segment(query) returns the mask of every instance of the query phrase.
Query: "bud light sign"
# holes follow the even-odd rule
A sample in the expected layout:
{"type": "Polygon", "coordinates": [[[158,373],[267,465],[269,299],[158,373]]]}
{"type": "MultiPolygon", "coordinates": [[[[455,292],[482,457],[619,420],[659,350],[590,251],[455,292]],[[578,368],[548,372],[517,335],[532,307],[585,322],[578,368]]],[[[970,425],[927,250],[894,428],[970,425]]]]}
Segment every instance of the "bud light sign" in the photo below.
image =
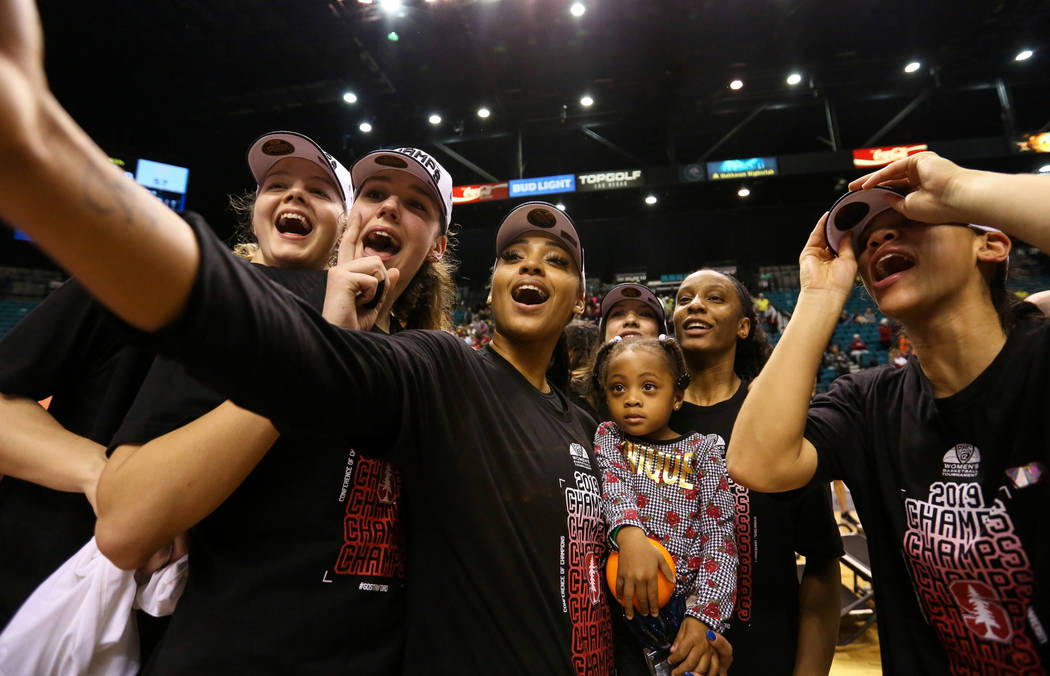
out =
{"type": "Polygon", "coordinates": [[[513,180],[509,181],[509,198],[556,193],[575,192],[575,174],[513,180]]]}

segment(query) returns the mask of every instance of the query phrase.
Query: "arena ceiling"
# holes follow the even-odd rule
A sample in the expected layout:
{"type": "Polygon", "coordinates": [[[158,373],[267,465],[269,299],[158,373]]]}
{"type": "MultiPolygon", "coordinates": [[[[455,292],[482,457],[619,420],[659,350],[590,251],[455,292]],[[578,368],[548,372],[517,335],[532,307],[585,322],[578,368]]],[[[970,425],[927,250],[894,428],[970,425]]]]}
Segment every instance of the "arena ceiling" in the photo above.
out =
{"type": "MultiPolygon", "coordinates": [[[[405,0],[392,12],[389,0],[186,0],[89,3],[43,0],[40,9],[46,37],[48,75],[57,97],[106,150],[190,167],[189,206],[204,213],[220,233],[228,232],[231,216],[223,210],[224,195],[253,187],[243,158],[247,145],[262,131],[291,128],[308,134],[346,162],[375,146],[416,145],[436,153],[461,185],[519,178],[638,167],[666,168],[706,160],[841,151],[868,146],[1001,138],[1000,157],[975,157],[971,164],[1030,172],[1031,158],[1008,154],[1011,134],[1050,129],[1050,6],[1047,0],[907,2],[896,0],[682,0],[583,0],[585,14],[573,17],[568,0],[405,0]],[[1023,48],[1035,52],[1026,62],[1014,59],[1023,48]],[[785,81],[792,71],[802,76],[795,86],[785,81]],[[482,105],[492,112],[486,120],[476,114],[482,105]],[[358,97],[353,105],[343,101],[348,90],[358,97]],[[913,60],[921,65],[912,73],[903,70],[913,60]]],[[[655,274],[688,270],[704,262],[735,259],[746,265],[793,259],[813,221],[854,171],[829,170],[818,162],[812,172],[749,181],[750,197],[737,197],[738,182],[679,183],[668,181],[638,189],[555,196],[581,224],[591,271],[605,278],[634,267],[655,274]],[[660,200],[650,207],[641,200],[650,191],[660,200]]],[[[511,201],[456,207],[465,277],[480,279],[491,260],[495,226],[511,201]]]]}

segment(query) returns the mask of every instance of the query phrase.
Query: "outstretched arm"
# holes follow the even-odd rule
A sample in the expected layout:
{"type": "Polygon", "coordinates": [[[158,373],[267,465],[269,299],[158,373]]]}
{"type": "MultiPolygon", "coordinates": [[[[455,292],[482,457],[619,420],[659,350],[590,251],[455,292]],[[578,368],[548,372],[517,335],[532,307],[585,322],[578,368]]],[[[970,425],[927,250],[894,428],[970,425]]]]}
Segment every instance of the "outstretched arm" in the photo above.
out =
{"type": "Polygon", "coordinates": [[[1007,174],[966,169],[932,152],[925,152],[894,162],[879,170],[851,182],[850,189],[870,188],[880,184],[910,190],[908,195],[896,201],[895,208],[910,219],[922,222],[936,223],[959,222],[994,226],[1037,247],[1043,252],[1050,252],[1050,213],[1045,206],[1050,192],[1050,176],[1026,174],[1007,174]]]}
{"type": "Polygon", "coordinates": [[[96,537],[100,550],[117,566],[129,570],[139,568],[160,548],[196,524],[217,508],[244,480],[278,438],[278,434],[267,419],[225,402],[201,418],[143,445],[124,444],[114,452],[99,481],[96,537]]]}
{"type": "Polygon", "coordinates": [[[198,253],[195,239],[187,225],[146,190],[126,177],[69,117],[49,91],[42,67],[43,39],[35,7],[29,0],[3,0],[0,4],[0,218],[30,234],[41,247],[81,281],[101,301],[134,326],[151,331],[173,320],[186,301],[196,272],[198,253]]]}
{"type": "Polygon", "coordinates": [[[760,375],[753,383],[736,420],[726,459],[728,472],[734,480],[751,489],[766,492],[777,492],[798,488],[807,484],[816,471],[817,459],[815,448],[804,436],[813,378],[819,368],[824,348],[829,342],[841,310],[852,289],[857,267],[849,237],[842,240],[838,257],[827,250],[824,232],[825,214],[818,222],[800,256],[800,275],[801,289],[793,317],[760,375]]]}

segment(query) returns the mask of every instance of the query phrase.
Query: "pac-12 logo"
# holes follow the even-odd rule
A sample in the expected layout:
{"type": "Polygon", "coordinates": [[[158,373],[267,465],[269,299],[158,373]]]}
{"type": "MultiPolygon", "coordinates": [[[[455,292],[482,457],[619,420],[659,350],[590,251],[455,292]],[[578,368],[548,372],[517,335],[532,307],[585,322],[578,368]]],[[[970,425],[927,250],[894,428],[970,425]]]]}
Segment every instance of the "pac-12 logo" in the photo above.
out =
{"type": "Polygon", "coordinates": [[[979,471],[981,457],[979,449],[971,444],[958,444],[947,451],[943,457],[942,475],[946,477],[970,479],[977,477],[979,471]]]}
{"type": "Polygon", "coordinates": [[[976,580],[957,580],[949,585],[949,589],[962,614],[966,626],[981,639],[1005,643],[1009,643],[1013,636],[1013,629],[1010,616],[1000,603],[1000,597],[990,585],[976,580]]]}
{"type": "Polygon", "coordinates": [[[592,465],[586,450],[583,446],[574,442],[569,445],[569,452],[575,465],[579,468],[588,470],[592,470],[592,465]]]}

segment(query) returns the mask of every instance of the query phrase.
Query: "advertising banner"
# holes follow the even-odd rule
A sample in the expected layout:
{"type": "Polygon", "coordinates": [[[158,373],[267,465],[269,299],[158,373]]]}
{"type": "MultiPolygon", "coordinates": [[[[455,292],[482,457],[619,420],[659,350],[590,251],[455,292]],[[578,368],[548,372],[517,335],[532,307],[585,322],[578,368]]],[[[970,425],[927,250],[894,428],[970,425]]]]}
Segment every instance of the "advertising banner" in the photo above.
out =
{"type": "Polygon", "coordinates": [[[777,162],[775,157],[755,157],[757,158],[738,159],[707,163],[707,173],[710,180],[749,178],[777,175],[777,162]]]}
{"type": "Polygon", "coordinates": [[[576,188],[578,192],[633,188],[642,187],[644,183],[642,169],[632,169],[630,170],[623,170],[577,174],[576,179],[576,188]]]}
{"type": "Polygon", "coordinates": [[[509,186],[507,182],[502,183],[484,184],[465,186],[459,186],[453,187],[453,203],[454,205],[496,200],[504,200],[509,198],[509,186]]]}
{"type": "Polygon", "coordinates": [[[879,147],[853,150],[853,165],[858,168],[874,168],[884,166],[894,161],[928,150],[928,144],[915,144],[906,146],[879,147]]]}
{"type": "Polygon", "coordinates": [[[513,198],[534,195],[572,192],[576,191],[575,175],[569,174],[534,178],[519,179],[509,181],[509,196],[513,198]]]}

